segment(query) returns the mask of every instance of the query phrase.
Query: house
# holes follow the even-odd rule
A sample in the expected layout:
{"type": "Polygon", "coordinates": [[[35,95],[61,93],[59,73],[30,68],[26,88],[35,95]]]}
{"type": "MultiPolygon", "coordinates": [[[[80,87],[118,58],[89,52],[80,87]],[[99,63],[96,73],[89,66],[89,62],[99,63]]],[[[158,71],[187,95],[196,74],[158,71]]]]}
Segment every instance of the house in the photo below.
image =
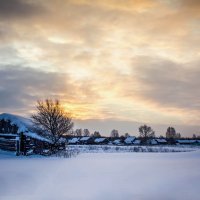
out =
{"type": "Polygon", "coordinates": [[[141,140],[137,139],[133,141],[133,145],[140,145],[141,144],[141,140]]]}
{"type": "Polygon", "coordinates": [[[83,136],[85,137],[81,137],[79,141],[80,144],[92,144],[93,142],[93,138],[88,136],[83,136]]]}
{"type": "Polygon", "coordinates": [[[99,138],[95,138],[94,141],[95,144],[108,144],[109,142],[110,141],[106,138],[102,137],[97,137],[99,138]]]}
{"type": "Polygon", "coordinates": [[[181,139],[183,140],[176,140],[176,144],[186,144],[184,145],[193,144],[198,144],[197,140],[181,139]]]}
{"type": "Polygon", "coordinates": [[[16,155],[22,154],[26,156],[28,152],[32,152],[38,154],[43,154],[44,149],[50,149],[52,142],[51,140],[40,135],[34,132],[30,131],[30,126],[31,128],[32,124],[31,120],[20,116],[4,113],[0,115],[0,148],[6,150],[11,150],[16,151],[16,155]]]}
{"type": "Polygon", "coordinates": [[[155,140],[157,139],[149,139],[147,142],[147,144],[152,145],[157,145],[159,143],[155,140]]]}
{"type": "Polygon", "coordinates": [[[67,143],[70,144],[79,144],[79,142],[80,138],[78,137],[75,137],[68,139],[67,143]]]}
{"type": "Polygon", "coordinates": [[[117,145],[121,145],[122,144],[121,139],[114,139],[112,142],[112,144],[117,145]]]}
{"type": "Polygon", "coordinates": [[[158,138],[160,139],[154,139],[158,142],[157,143],[162,145],[167,144],[167,140],[163,138],[158,138]]]}
{"type": "Polygon", "coordinates": [[[197,144],[200,144],[200,140],[196,140],[197,144]]]}
{"type": "Polygon", "coordinates": [[[133,144],[133,143],[136,138],[137,137],[131,136],[127,137],[126,137],[125,141],[124,139],[124,142],[125,145],[129,145],[133,144]]]}

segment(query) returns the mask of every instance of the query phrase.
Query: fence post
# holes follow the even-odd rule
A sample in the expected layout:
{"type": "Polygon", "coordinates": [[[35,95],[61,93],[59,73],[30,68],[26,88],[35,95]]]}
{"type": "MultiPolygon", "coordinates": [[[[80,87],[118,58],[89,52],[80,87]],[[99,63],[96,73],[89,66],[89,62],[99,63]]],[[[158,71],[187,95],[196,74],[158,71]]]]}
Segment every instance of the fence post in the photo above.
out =
{"type": "Polygon", "coordinates": [[[24,155],[26,155],[26,137],[23,133],[22,131],[20,134],[20,153],[24,155]]]}
{"type": "Polygon", "coordinates": [[[20,154],[20,137],[18,136],[16,136],[16,156],[19,156],[20,154]]]}

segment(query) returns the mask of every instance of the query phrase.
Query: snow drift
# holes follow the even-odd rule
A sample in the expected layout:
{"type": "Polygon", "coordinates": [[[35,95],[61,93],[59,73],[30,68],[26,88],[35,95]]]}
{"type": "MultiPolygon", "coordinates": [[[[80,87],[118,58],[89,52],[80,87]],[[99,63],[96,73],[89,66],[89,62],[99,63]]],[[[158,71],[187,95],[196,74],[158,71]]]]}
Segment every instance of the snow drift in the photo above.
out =
{"type": "Polygon", "coordinates": [[[75,158],[69,159],[43,158],[24,158],[18,159],[12,156],[2,157],[0,152],[0,163],[1,167],[0,174],[0,199],[5,200],[20,200],[24,199],[29,200],[83,200],[144,200],[199,200],[199,193],[200,187],[199,183],[200,177],[200,151],[195,152],[159,154],[151,153],[129,153],[107,154],[103,153],[95,154],[82,154],[75,158]]]}

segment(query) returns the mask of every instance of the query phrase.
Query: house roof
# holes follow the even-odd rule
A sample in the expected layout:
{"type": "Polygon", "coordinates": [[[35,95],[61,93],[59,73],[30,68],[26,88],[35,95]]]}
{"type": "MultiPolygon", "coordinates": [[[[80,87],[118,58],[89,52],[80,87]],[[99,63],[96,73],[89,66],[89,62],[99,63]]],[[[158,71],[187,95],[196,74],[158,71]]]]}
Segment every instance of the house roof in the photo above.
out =
{"type": "Polygon", "coordinates": [[[75,137],[73,138],[68,140],[68,143],[74,144],[78,142],[80,138],[75,137]]]}
{"type": "Polygon", "coordinates": [[[155,145],[159,143],[155,140],[155,139],[151,139],[150,142],[150,144],[155,145]]]}
{"type": "Polygon", "coordinates": [[[181,144],[182,142],[182,144],[189,143],[191,144],[196,142],[198,140],[189,140],[186,139],[182,140],[177,140],[175,141],[181,144]]]}
{"type": "Polygon", "coordinates": [[[121,142],[121,140],[120,139],[116,139],[112,142],[115,144],[120,144],[121,142]]]}
{"type": "Polygon", "coordinates": [[[139,139],[135,140],[134,139],[133,144],[140,144],[141,142],[141,140],[137,140],[139,139]]]}
{"type": "Polygon", "coordinates": [[[160,138],[155,140],[159,143],[166,143],[167,142],[166,139],[162,138],[160,138]]]}
{"type": "Polygon", "coordinates": [[[2,113],[1,115],[0,113],[0,120],[4,119],[5,120],[7,121],[10,120],[12,125],[14,125],[14,124],[18,126],[18,135],[21,132],[23,132],[23,134],[32,138],[47,142],[51,143],[52,141],[46,138],[41,136],[36,133],[29,131],[29,126],[30,128],[33,124],[31,120],[27,118],[26,118],[16,115],[6,113],[2,113]]]}
{"type": "Polygon", "coordinates": [[[127,144],[132,144],[135,139],[135,137],[134,136],[130,136],[128,137],[123,141],[127,144]]]}
{"type": "Polygon", "coordinates": [[[83,137],[79,140],[82,141],[86,141],[90,139],[90,137],[88,136],[84,136],[86,137],[83,137]]]}
{"type": "Polygon", "coordinates": [[[96,143],[104,142],[106,139],[107,138],[97,138],[93,141],[96,143]]]}
{"type": "Polygon", "coordinates": [[[29,127],[33,125],[30,119],[25,118],[20,116],[6,113],[2,113],[1,115],[0,113],[0,120],[2,120],[3,119],[7,121],[10,120],[12,125],[15,125],[13,124],[17,125],[19,129],[18,128],[18,133],[28,131],[28,127],[29,127]]]}

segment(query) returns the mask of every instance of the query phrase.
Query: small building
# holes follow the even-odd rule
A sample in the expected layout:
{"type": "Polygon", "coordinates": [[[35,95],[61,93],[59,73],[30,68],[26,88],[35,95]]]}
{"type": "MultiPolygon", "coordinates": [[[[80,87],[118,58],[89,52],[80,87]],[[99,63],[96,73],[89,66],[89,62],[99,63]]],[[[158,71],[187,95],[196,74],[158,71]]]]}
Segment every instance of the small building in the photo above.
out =
{"type": "Polygon", "coordinates": [[[109,142],[110,141],[106,138],[102,137],[99,137],[94,139],[94,144],[108,144],[109,142]]]}
{"type": "Polygon", "coordinates": [[[133,143],[136,138],[137,137],[131,136],[127,137],[126,137],[125,141],[124,139],[124,142],[125,145],[129,145],[133,144],[133,143]]]}
{"type": "Polygon", "coordinates": [[[93,138],[88,136],[83,136],[85,137],[81,137],[79,141],[80,144],[92,144],[93,142],[93,138]]]}
{"type": "Polygon", "coordinates": [[[78,137],[74,137],[67,140],[69,141],[66,143],[71,144],[79,144],[79,142],[80,138],[78,137]]]}
{"type": "Polygon", "coordinates": [[[181,139],[183,140],[179,139],[181,140],[176,140],[176,144],[182,144],[187,145],[198,144],[197,140],[181,139]]]}
{"type": "Polygon", "coordinates": [[[147,144],[152,145],[157,145],[159,143],[155,140],[157,139],[149,139],[147,142],[147,144]]]}
{"type": "Polygon", "coordinates": [[[158,144],[163,145],[167,144],[167,140],[163,138],[158,138],[160,139],[154,139],[156,140],[158,144]]]}
{"type": "Polygon", "coordinates": [[[117,145],[122,145],[122,143],[121,139],[116,139],[112,141],[112,144],[117,145]]]}
{"type": "Polygon", "coordinates": [[[137,139],[133,141],[133,145],[140,145],[141,144],[141,140],[137,139]]]}
{"type": "MultiPolygon", "coordinates": [[[[32,123],[31,120],[23,117],[6,113],[2,113],[4,114],[0,114],[0,148],[5,150],[9,150],[16,151],[16,155],[27,155],[32,153],[39,154],[44,154],[44,150],[47,149],[49,150],[51,147],[53,142],[49,139],[45,137],[29,130],[31,130],[32,123]]],[[[64,148],[63,144],[62,147],[64,148]]]]}

